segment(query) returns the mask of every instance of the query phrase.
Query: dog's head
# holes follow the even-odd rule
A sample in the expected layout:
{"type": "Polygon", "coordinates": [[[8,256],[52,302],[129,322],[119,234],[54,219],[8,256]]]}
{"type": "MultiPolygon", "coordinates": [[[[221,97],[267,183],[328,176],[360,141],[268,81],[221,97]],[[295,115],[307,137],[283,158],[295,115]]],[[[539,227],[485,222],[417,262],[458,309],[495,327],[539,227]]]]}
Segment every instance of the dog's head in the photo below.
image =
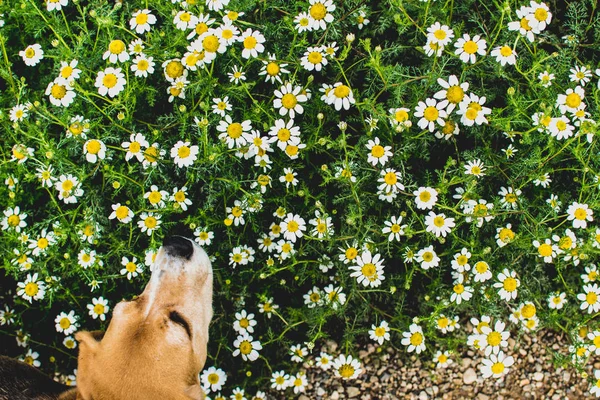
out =
{"type": "Polygon", "coordinates": [[[156,257],[151,277],[143,293],[133,301],[122,301],[115,306],[112,318],[105,335],[89,332],[80,332],[75,335],[80,344],[77,383],[78,399],[86,400],[157,399],[199,399],[203,398],[198,376],[206,360],[209,323],[212,317],[212,288],[213,280],[211,264],[206,253],[192,241],[182,237],[176,236],[165,240],[156,257]]]}

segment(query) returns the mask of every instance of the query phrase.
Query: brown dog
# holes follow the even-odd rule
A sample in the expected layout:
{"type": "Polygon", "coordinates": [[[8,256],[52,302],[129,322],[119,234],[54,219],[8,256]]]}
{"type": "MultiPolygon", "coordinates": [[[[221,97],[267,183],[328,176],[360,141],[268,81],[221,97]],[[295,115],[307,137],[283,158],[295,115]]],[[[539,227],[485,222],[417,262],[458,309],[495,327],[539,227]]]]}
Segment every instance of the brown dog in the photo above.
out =
{"type": "Polygon", "coordinates": [[[48,382],[41,382],[39,374],[20,363],[0,357],[0,399],[146,400],[184,400],[204,398],[198,376],[206,360],[209,323],[212,317],[212,286],[213,280],[211,264],[205,252],[191,240],[176,236],[165,240],[156,257],[151,277],[143,293],[133,301],[121,301],[114,309],[112,319],[106,332],[78,332],[75,336],[80,344],[78,363],[77,388],[58,394],[62,389],[48,382]],[[31,389],[29,393],[23,392],[23,386],[31,389]]]}

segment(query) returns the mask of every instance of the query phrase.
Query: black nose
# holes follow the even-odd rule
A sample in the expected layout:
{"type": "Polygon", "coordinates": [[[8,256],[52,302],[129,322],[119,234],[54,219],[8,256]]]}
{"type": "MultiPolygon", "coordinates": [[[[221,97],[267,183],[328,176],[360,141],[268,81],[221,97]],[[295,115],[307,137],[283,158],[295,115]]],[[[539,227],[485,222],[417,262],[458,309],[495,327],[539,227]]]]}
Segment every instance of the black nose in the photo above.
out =
{"type": "Polygon", "coordinates": [[[193,245],[190,240],[180,236],[171,236],[164,239],[163,243],[163,247],[168,254],[177,257],[182,257],[189,260],[193,253],[193,245]]]}

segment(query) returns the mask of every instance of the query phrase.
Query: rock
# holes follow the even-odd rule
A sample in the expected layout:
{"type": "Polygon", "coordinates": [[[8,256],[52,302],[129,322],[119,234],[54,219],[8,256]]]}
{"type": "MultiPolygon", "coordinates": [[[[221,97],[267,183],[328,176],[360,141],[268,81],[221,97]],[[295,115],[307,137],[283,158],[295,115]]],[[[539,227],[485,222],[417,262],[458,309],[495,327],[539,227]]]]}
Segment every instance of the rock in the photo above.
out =
{"type": "Polygon", "coordinates": [[[324,389],[320,387],[316,390],[317,396],[321,396],[321,397],[325,395],[326,393],[324,389]]]}
{"type": "Polygon", "coordinates": [[[332,400],[337,400],[341,397],[340,396],[339,392],[335,391],[334,391],[329,398],[332,400]]]}
{"type": "Polygon", "coordinates": [[[524,379],[520,381],[519,386],[522,387],[523,387],[530,384],[530,380],[528,379],[524,379]]]}
{"type": "Polygon", "coordinates": [[[471,365],[472,361],[472,359],[468,358],[463,358],[462,360],[462,364],[463,368],[467,368],[471,365]]]}
{"type": "Polygon", "coordinates": [[[349,399],[350,398],[358,397],[361,392],[362,391],[358,388],[353,386],[349,386],[351,387],[346,388],[346,391],[349,399]]]}
{"type": "Polygon", "coordinates": [[[491,398],[487,395],[482,393],[479,393],[476,398],[476,400],[488,400],[491,398]]]}
{"type": "Polygon", "coordinates": [[[544,374],[541,372],[536,372],[533,376],[533,380],[539,382],[543,381],[544,377],[544,374]]]}
{"type": "Polygon", "coordinates": [[[305,395],[300,395],[298,399],[299,400],[310,400],[310,398],[305,395]]]}
{"type": "Polygon", "coordinates": [[[429,397],[428,396],[426,392],[425,391],[421,391],[419,394],[419,395],[418,399],[421,400],[428,400],[429,397]]]}
{"type": "Polygon", "coordinates": [[[467,385],[469,385],[473,383],[477,380],[477,376],[476,371],[472,368],[468,368],[463,374],[463,383],[467,385]]]}
{"type": "Polygon", "coordinates": [[[563,382],[568,384],[571,378],[571,373],[569,371],[565,371],[563,374],[563,382]]]}

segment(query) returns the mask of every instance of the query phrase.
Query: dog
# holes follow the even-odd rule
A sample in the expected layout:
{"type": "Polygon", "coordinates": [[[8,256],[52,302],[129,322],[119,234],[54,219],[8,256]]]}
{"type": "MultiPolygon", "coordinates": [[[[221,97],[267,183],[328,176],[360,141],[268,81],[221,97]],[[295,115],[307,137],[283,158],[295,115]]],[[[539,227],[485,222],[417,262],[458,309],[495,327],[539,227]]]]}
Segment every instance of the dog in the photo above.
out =
{"type": "Polygon", "coordinates": [[[166,238],[157,254],[150,279],[142,294],[130,301],[122,301],[115,306],[111,320],[106,332],[77,332],[75,337],[79,344],[77,387],[73,388],[59,384],[27,364],[5,357],[0,357],[0,400],[182,400],[203,400],[204,396],[199,379],[199,373],[206,362],[210,322],[213,315],[212,301],[213,279],[211,263],[205,251],[191,240],[178,236],[166,238]]]}

